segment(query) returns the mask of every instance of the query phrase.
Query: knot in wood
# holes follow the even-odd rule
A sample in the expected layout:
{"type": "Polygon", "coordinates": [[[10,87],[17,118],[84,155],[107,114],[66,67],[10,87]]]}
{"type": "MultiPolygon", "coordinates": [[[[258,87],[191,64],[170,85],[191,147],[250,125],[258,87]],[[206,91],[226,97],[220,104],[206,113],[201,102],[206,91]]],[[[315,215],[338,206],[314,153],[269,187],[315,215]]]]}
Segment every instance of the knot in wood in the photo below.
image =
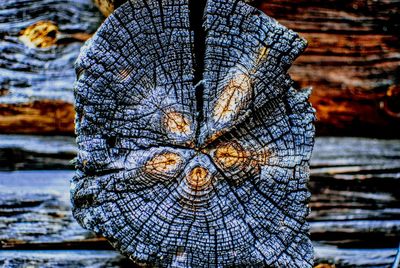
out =
{"type": "Polygon", "coordinates": [[[199,167],[197,167],[193,168],[186,177],[187,181],[192,188],[196,190],[201,189],[209,184],[211,176],[206,168],[197,166],[199,167]]]}

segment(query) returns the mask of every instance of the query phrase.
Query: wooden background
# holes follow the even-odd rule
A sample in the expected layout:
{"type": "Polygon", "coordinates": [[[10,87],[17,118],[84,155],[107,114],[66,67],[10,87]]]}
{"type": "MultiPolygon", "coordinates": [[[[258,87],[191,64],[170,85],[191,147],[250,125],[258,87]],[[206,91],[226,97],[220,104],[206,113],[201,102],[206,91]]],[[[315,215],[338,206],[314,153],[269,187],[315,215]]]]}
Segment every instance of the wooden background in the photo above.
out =
{"type": "MultiPolygon", "coordinates": [[[[311,164],[311,176],[309,187],[313,194],[310,205],[312,212],[310,216],[311,236],[315,246],[316,265],[329,264],[339,267],[392,267],[400,240],[400,23],[400,0],[327,0],[323,1],[287,0],[258,0],[255,5],[287,26],[297,31],[310,42],[304,55],[300,57],[290,71],[298,87],[313,86],[314,90],[311,99],[318,115],[316,145],[311,164]]],[[[71,216],[69,200],[69,180],[73,174],[73,166],[70,161],[76,154],[73,133],[74,110],[72,89],[75,75],[72,67],[83,41],[89,38],[105,18],[90,0],[1,0],[0,5],[0,266],[13,267],[131,267],[129,262],[112,249],[104,239],[79,227],[71,216]]]]}

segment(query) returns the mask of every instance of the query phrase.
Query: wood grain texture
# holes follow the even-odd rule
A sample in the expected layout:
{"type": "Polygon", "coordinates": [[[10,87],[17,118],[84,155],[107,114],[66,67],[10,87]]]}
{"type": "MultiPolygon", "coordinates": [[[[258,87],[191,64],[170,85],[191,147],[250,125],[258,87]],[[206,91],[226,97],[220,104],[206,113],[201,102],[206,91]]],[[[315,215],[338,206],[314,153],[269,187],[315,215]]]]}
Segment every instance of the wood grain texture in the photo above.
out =
{"type": "Polygon", "coordinates": [[[62,100],[57,100],[39,99],[41,100],[36,100],[18,103],[0,103],[0,132],[12,134],[15,133],[21,133],[30,134],[34,133],[39,135],[44,134],[51,135],[55,134],[62,135],[71,135],[74,131],[74,127],[73,123],[75,116],[74,105],[62,100]]]}
{"type": "Polygon", "coordinates": [[[24,1],[6,0],[2,2],[2,9],[0,16],[0,132],[5,133],[72,134],[74,129],[73,86],[75,75],[73,64],[78,54],[83,41],[90,37],[103,19],[90,0],[79,1],[69,0],[36,0],[24,1]]]}
{"type": "MultiPolygon", "coordinates": [[[[397,252],[396,248],[390,249],[339,249],[335,247],[320,246],[315,246],[316,250],[316,263],[327,264],[333,265],[328,267],[347,268],[353,267],[362,268],[370,267],[379,268],[387,268],[392,267],[397,252]]],[[[321,265],[320,268],[327,267],[321,265]]]]}
{"type": "Polygon", "coordinates": [[[304,50],[307,43],[296,34],[242,1],[226,1],[214,0],[205,2],[204,16],[194,16],[203,8],[185,0],[170,1],[128,1],[110,15],[84,47],[76,63],[78,78],[75,89],[76,125],[78,147],[77,172],[71,183],[73,214],[82,226],[106,237],[113,246],[136,262],[159,266],[207,267],[228,266],[312,267],[312,244],[308,237],[308,225],[305,220],[308,213],[306,205],[309,195],[306,185],[308,178],[308,161],[311,156],[314,132],[314,112],[307,100],[309,91],[295,91],[287,71],[294,59],[304,50]],[[242,46],[247,42],[253,46],[242,46]]]}
{"type": "Polygon", "coordinates": [[[135,267],[126,259],[115,252],[110,250],[34,250],[23,250],[21,251],[11,250],[0,251],[0,265],[3,267],[36,267],[51,268],[74,267],[89,267],[104,268],[108,267],[129,268],[135,267]]]}
{"type": "Polygon", "coordinates": [[[399,119],[400,105],[399,74],[400,58],[399,33],[400,25],[396,17],[400,10],[400,2],[396,0],[382,1],[363,1],[359,0],[345,1],[290,1],[282,0],[274,1],[264,0],[258,2],[260,8],[269,15],[274,17],[284,25],[297,31],[310,42],[304,56],[297,60],[290,72],[295,81],[301,86],[312,86],[314,90],[310,100],[316,109],[319,122],[317,129],[318,133],[332,135],[360,135],[400,137],[399,119]]]}
{"type": "Polygon", "coordinates": [[[75,141],[72,137],[56,136],[39,136],[17,135],[8,135],[0,134],[0,170],[4,171],[23,170],[70,169],[74,169],[73,159],[76,155],[76,146],[75,141]]]}

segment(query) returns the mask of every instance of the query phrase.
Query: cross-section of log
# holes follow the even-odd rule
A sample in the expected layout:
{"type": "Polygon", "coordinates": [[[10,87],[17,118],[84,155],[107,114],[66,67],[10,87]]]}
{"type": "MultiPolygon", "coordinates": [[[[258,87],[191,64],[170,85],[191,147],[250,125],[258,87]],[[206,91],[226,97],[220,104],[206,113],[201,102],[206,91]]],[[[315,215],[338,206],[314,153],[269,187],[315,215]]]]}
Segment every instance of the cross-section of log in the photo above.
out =
{"type": "Polygon", "coordinates": [[[292,62],[305,48],[305,41],[258,10],[241,1],[210,0],[206,1],[170,0],[153,1],[137,0],[127,2],[114,11],[82,49],[76,64],[78,78],[75,89],[76,125],[78,149],[77,172],[71,182],[73,213],[82,226],[103,235],[118,249],[136,262],[159,266],[208,267],[242,266],[277,267],[312,267],[312,246],[308,236],[309,227],[305,219],[308,213],[307,202],[310,196],[306,186],[309,175],[308,163],[314,143],[314,112],[307,100],[309,92],[295,90],[286,72],[292,62]]]}

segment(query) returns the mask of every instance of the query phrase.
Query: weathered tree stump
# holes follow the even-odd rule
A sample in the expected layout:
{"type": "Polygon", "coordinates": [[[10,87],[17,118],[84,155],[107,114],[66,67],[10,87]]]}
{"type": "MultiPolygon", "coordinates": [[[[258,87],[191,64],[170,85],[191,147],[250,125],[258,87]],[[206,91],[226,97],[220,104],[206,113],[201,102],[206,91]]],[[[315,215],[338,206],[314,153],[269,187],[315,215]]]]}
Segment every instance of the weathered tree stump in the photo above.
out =
{"type": "Polygon", "coordinates": [[[103,235],[117,248],[136,262],[164,266],[205,267],[230,266],[311,267],[313,258],[312,244],[308,236],[309,227],[305,220],[308,213],[307,202],[309,195],[306,185],[309,176],[308,165],[314,141],[314,112],[307,100],[310,91],[295,91],[287,71],[293,61],[307,46],[304,40],[257,9],[239,1],[176,1],[128,1],[113,12],[83,48],[76,65],[78,76],[75,92],[77,116],[76,120],[78,149],[77,173],[72,182],[73,213],[82,226],[103,235]]]}

